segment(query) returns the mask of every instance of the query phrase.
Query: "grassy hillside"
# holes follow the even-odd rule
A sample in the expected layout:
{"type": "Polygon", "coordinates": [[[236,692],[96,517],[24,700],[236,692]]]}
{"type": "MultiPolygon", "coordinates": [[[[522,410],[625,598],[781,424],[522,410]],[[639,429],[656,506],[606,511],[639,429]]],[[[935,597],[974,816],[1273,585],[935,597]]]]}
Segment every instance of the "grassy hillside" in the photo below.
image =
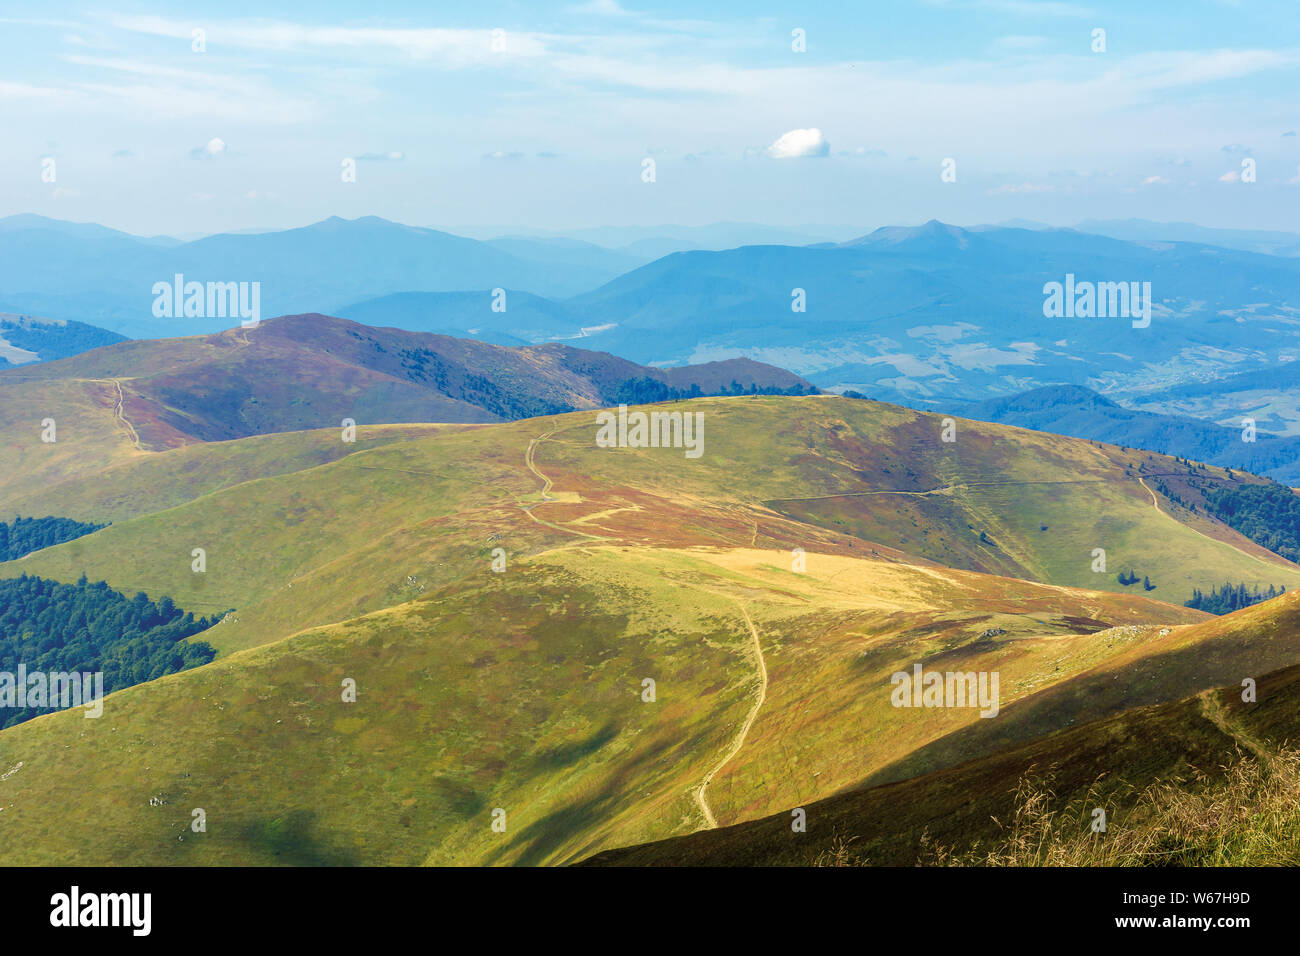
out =
{"type": "MultiPolygon", "coordinates": [[[[3,783],[4,826],[25,835],[14,862],[66,859],[103,863],[435,862],[548,863],[571,861],[604,848],[695,830],[705,823],[703,799],[721,824],[765,810],[749,783],[757,778],[777,807],[848,784],[907,745],[869,727],[888,709],[888,688],[872,670],[852,669],[866,640],[845,631],[881,619],[946,622],[948,627],[919,627],[925,638],[879,634],[880,657],[911,658],[973,629],[965,614],[952,615],[950,589],[984,592],[972,608],[1019,607],[995,618],[1010,627],[995,652],[1008,671],[1052,677],[1048,645],[1058,644],[1081,610],[1123,617],[1200,617],[1122,596],[1081,595],[1015,582],[847,558],[800,579],[773,566],[779,553],[581,547],[560,549],[374,614],[225,657],[214,664],[111,695],[98,722],[67,711],[0,734],[0,765],[22,768],[3,783]],[[732,768],[718,766],[754,707],[757,679],[747,616],[756,628],[771,684],[732,768]],[[194,806],[208,812],[208,834],[182,832],[194,806]],[[507,810],[507,833],[491,832],[491,810],[507,810]],[[342,702],[343,678],[356,680],[357,702],[342,702]],[[646,677],[656,680],[656,702],[640,699],[646,677]],[[849,685],[822,700],[832,676],[849,685]],[[834,713],[838,731],[811,732],[834,713]],[[857,710],[835,714],[855,696],[857,710]]],[[[945,732],[944,723],[893,721],[892,732],[922,740],[945,732]]]]}
{"type": "MultiPolygon", "coordinates": [[[[828,397],[697,400],[664,408],[699,411],[705,424],[705,455],[690,461],[677,449],[606,449],[595,447],[593,412],[470,429],[443,429],[343,455],[337,433],[226,443],[156,455],[130,451],[110,482],[71,482],[66,508],[57,493],[42,495],[46,508],[82,520],[114,519],[113,527],[0,567],[0,574],[32,573],[72,581],[83,572],[122,590],[164,594],[195,610],[235,607],[241,612],[211,641],[222,650],[253,646],[310,627],[355,617],[478,573],[490,559],[489,535],[497,535],[513,557],[585,540],[660,546],[776,547],[937,564],[1089,589],[1124,592],[1115,575],[1125,566],[1151,578],[1158,588],[1147,596],[1178,603],[1229,578],[1250,584],[1300,586],[1300,569],[1221,526],[1165,506],[1158,511],[1130,454],[1112,448],[993,425],[961,422],[956,443],[941,442],[942,418],[891,406],[828,397]],[[193,468],[198,496],[164,510],[111,514],[104,495],[146,502],[159,484],[179,495],[166,476],[193,468]],[[539,435],[534,462],[562,493],[543,503],[527,452],[539,435]],[[285,474],[281,443],[297,449],[299,467],[285,474]],[[1092,548],[1106,548],[1109,571],[1092,572],[1092,548]],[[207,572],[191,571],[193,548],[207,551],[207,572]],[[234,481],[240,468],[260,469],[240,484],[234,481]]],[[[1151,468],[1177,469],[1176,461],[1152,459],[1151,468]]]]}
{"type": "MultiPolygon", "coordinates": [[[[1274,770],[1293,781],[1286,793],[1294,794],[1294,747],[1300,740],[1300,665],[1258,675],[1257,701],[1243,703],[1240,683],[1159,704],[1134,707],[909,780],[861,788],[806,804],[807,832],[792,832],[790,809],[738,825],[596,855],[586,862],[597,865],[770,865],[839,862],[880,865],[957,862],[964,853],[978,863],[988,851],[1004,853],[1015,837],[1051,838],[1028,854],[1020,845],[1020,863],[1063,861],[1042,858],[1057,841],[1084,863],[1153,863],[1159,860],[1109,857],[1104,850],[1107,840],[1122,840],[1125,848],[1157,842],[1167,858],[1181,847],[1190,848],[1182,862],[1195,865],[1216,862],[1203,848],[1214,836],[1243,828],[1222,818],[1238,814],[1242,757],[1255,765],[1254,776],[1274,770]],[[1219,805],[1204,808],[1203,817],[1221,816],[1208,835],[1183,828],[1147,835],[1149,804],[1165,802],[1171,789],[1184,804],[1203,792],[1219,805]],[[1107,809],[1109,837],[1090,837],[1093,808],[1107,809]],[[1037,827],[1033,815],[1049,808],[1056,816],[1049,827],[1037,827]],[[1165,784],[1154,802],[1147,788],[1165,784]],[[1026,800],[1027,795],[1047,799],[1047,807],[1026,800]]],[[[1178,632],[1189,642],[1227,639],[1244,649],[1270,643],[1300,630],[1300,602],[1290,597],[1178,632]]],[[[1265,851],[1265,831],[1289,826],[1294,844],[1294,803],[1263,808],[1272,816],[1243,820],[1259,851],[1265,851]]],[[[1259,863],[1250,846],[1236,845],[1221,863],[1259,863]]]]}
{"type": "MultiPolygon", "coordinates": [[[[77,379],[14,383],[0,376],[0,510],[24,514],[51,514],[83,520],[116,520],[162,510],[252,479],[313,467],[377,445],[464,427],[456,425],[363,425],[358,428],[355,442],[344,442],[341,428],[253,437],[242,441],[200,444],[153,450],[139,442],[129,388],[120,395],[113,379],[77,379]],[[54,420],[54,443],[42,441],[45,420],[54,420]]],[[[177,443],[189,441],[178,435],[177,443]]]]}
{"type": "Polygon", "coordinates": [[[343,450],[333,429],[147,452],[116,441],[110,482],[68,466],[45,499],[83,521],[112,510],[113,526],[0,566],[0,575],[88,576],[201,611],[234,606],[235,615],[202,636],[222,653],[215,663],[112,694],[100,721],[58,713],[0,733],[0,805],[16,863],[564,863],[610,849],[777,814],[870,784],[928,778],[982,755],[992,759],[1138,705],[1156,707],[1300,660],[1300,628],[1276,609],[1296,607],[1292,596],[1219,620],[1162,600],[1180,579],[1206,587],[1228,575],[1294,585],[1300,570],[1217,525],[1155,503],[1140,477],[1178,463],[1070,439],[963,421],[948,444],[943,418],[845,398],[696,399],[660,409],[703,414],[704,455],[689,460],[679,448],[597,448],[593,411],[477,427],[390,426],[343,450]],[[920,662],[928,669],[999,672],[1001,713],[987,720],[971,708],[893,708],[890,675],[920,662]],[[1151,574],[1159,589],[1144,595],[1090,570],[1091,548],[1103,542],[1119,565],[1151,574]],[[185,830],[194,807],[206,810],[207,833],[185,830]],[[206,573],[191,571],[191,548],[207,551],[206,573]],[[506,833],[491,830],[495,808],[507,811],[506,833]],[[504,574],[491,570],[495,547],[507,552],[504,574]],[[344,678],[356,680],[357,701],[342,700],[344,678]],[[655,680],[656,701],[642,701],[644,679],[655,680]]]}
{"type": "Polygon", "coordinates": [[[610,356],[557,344],[512,348],[442,335],[363,326],[347,320],[311,314],[277,318],[252,329],[238,328],[206,336],[127,342],[57,362],[0,374],[0,384],[22,404],[49,404],[49,396],[80,382],[104,389],[115,410],[115,423],[137,447],[158,450],[198,441],[211,442],[270,433],[338,426],[347,418],[361,424],[407,422],[495,422],[601,406],[617,401],[621,388],[649,380],[702,394],[723,394],[728,387],[815,392],[809,383],[786,371],[744,359],[664,371],[610,356]]]}

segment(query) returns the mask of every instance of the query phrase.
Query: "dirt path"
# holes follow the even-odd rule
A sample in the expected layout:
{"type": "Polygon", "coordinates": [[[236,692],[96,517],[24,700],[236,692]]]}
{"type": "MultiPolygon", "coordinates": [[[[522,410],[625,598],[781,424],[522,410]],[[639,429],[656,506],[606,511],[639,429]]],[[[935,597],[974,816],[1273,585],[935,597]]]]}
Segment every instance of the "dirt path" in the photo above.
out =
{"type": "Polygon", "coordinates": [[[537,467],[535,459],[537,446],[543,441],[551,436],[554,432],[545,432],[530,441],[524,457],[525,464],[529,471],[543,483],[541,491],[541,501],[519,506],[535,523],[562,532],[597,541],[607,541],[616,540],[609,537],[591,534],[582,531],[543,520],[535,515],[532,510],[539,505],[556,501],[550,494],[554,482],[537,467]]]}
{"type": "Polygon", "coordinates": [[[1138,479],[1140,485],[1151,495],[1153,506],[1158,513],[1165,514],[1160,507],[1158,503],[1158,498],[1155,492],[1145,483],[1144,478],[1140,477],[1138,479]]]}
{"type": "MultiPolygon", "coordinates": [[[[757,695],[754,705],[729,748],[716,765],[708,772],[695,792],[695,798],[705,820],[705,828],[717,828],[717,823],[707,800],[707,787],[712,780],[740,751],[755,720],[765,701],[768,685],[768,675],[759,635],[745,606],[738,600],[734,599],[752,639],[750,655],[755,662],[758,679],[757,695]]],[[[554,487],[553,482],[536,464],[536,452],[539,444],[555,433],[546,432],[529,441],[524,457],[525,465],[532,474],[542,482],[541,501],[521,507],[535,522],[556,530],[595,540],[607,541],[615,539],[593,535],[546,521],[537,517],[531,510],[539,505],[555,501],[550,494],[554,487]]],[[[758,531],[755,523],[755,537],[758,531]]]]}
{"type": "Polygon", "coordinates": [[[768,675],[758,633],[744,605],[737,600],[737,605],[753,640],[752,655],[757,666],[759,681],[757,698],[751,711],[735,738],[730,748],[718,763],[706,775],[695,795],[706,825],[700,829],[712,829],[717,827],[717,822],[707,802],[706,791],[710,782],[732,759],[742,748],[748,733],[765,701],[768,685],[768,675]]]}
{"type": "Polygon", "coordinates": [[[1167,518],[1181,527],[1194,533],[1216,544],[1231,548],[1239,553],[1273,569],[1283,566],[1279,563],[1265,559],[1251,552],[1211,536],[1186,523],[1180,521],[1170,513],[1164,511],[1159,505],[1157,495],[1145,482],[1144,477],[1138,477],[1139,484],[1151,495],[1153,506],[1157,513],[1167,518]]]}
{"type": "Polygon", "coordinates": [[[839,498],[872,496],[877,495],[903,495],[919,497],[925,497],[933,495],[951,495],[962,489],[1007,486],[1046,485],[1093,483],[1102,483],[1106,479],[1062,479],[1060,480],[1007,480],[962,482],[925,491],[901,490],[881,490],[796,497],[767,499],[768,502],[799,501],[809,501],[839,498]]]}
{"type": "Polygon", "coordinates": [[[531,473],[544,483],[541,493],[543,503],[553,500],[549,494],[553,486],[552,480],[541,472],[535,465],[535,456],[537,445],[542,441],[551,436],[552,432],[546,432],[530,441],[525,454],[525,464],[531,473]]]}
{"type": "Polygon", "coordinates": [[[134,446],[138,450],[142,450],[138,434],[124,414],[124,396],[119,379],[110,379],[108,380],[95,380],[105,383],[110,383],[115,387],[117,395],[117,402],[114,411],[115,418],[128,432],[134,446]]]}

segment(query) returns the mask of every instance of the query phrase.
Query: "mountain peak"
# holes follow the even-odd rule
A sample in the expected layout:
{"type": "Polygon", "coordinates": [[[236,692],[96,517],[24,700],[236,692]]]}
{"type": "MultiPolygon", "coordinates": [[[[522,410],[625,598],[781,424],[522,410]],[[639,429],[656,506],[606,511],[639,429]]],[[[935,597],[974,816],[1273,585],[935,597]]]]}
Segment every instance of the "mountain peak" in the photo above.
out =
{"type": "Polygon", "coordinates": [[[860,238],[841,244],[846,247],[873,244],[899,246],[912,246],[929,249],[966,249],[970,242],[970,233],[963,228],[932,219],[919,226],[883,226],[860,238]]]}

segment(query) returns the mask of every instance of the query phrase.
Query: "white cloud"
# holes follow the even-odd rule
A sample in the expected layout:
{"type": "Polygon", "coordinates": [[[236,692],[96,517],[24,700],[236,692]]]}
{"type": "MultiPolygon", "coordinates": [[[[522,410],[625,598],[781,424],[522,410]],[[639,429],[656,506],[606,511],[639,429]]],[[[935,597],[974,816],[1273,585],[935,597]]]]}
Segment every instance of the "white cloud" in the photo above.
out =
{"type": "Polygon", "coordinates": [[[211,159],[224,153],[227,151],[227,145],[224,140],[217,138],[212,138],[205,145],[193,148],[190,152],[191,157],[197,159],[211,159]]]}
{"type": "Polygon", "coordinates": [[[826,157],[829,153],[829,144],[818,127],[792,130],[779,137],[766,151],[766,155],[774,159],[816,157],[826,157]]]}
{"type": "Polygon", "coordinates": [[[1237,170],[1231,170],[1220,176],[1218,180],[1219,182],[1230,183],[1240,181],[1240,172],[1237,170]]]}
{"type": "Polygon", "coordinates": [[[1171,180],[1162,176],[1157,175],[1153,176],[1150,176],[1142,180],[1141,185],[1145,186],[1152,185],[1163,185],[1170,184],[1171,180]]]}

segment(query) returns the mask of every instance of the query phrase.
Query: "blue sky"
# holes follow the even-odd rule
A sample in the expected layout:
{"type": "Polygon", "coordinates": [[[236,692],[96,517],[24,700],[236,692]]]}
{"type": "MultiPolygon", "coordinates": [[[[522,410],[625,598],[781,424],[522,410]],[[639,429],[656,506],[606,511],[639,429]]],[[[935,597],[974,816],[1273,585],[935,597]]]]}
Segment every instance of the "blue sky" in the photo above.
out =
{"type": "Polygon", "coordinates": [[[1084,218],[1147,218],[1246,228],[1300,229],[1300,4],[1297,0],[1080,3],[1051,0],[907,0],[813,4],[744,3],[378,3],[71,4],[55,2],[0,16],[0,215],[31,212],[148,233],[182,234],[299,225],[331,216],[377,215],[417,225],[519,232],[607,225],[700,224],[724,220],[870,227],[935,219],[967,224],[1025,218],[1066,225],[1084,218]],[[342,163],[356,159],[356,182],[343,182],[342,163]],[[1241,182],[1242,160],[1254,161],[1256,181],[1241,182]],[[941,180],[944,159],[955,160],[956,182],[941,180]],[[1092,51],[1095,29],[1105,29],[1106,52],[1092,51]],[[641,181],[646,158],[655,160],[655,182],[641,181]],[[794,30],[805,31],[806,52],[791,49],[794,30]],[[194,30],[204,30],[205,51],[194,51],[194,30]]]}

